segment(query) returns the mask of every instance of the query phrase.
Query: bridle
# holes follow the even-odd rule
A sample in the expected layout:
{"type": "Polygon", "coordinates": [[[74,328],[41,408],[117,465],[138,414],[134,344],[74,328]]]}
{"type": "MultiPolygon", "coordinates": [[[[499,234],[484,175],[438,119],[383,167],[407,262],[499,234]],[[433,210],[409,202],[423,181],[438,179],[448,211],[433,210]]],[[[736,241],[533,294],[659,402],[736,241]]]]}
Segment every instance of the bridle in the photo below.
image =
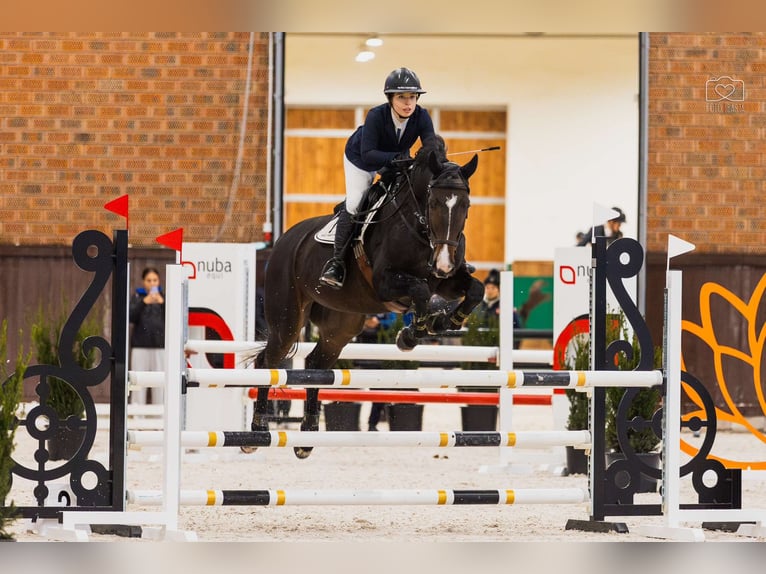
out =
{"type": "MultiPolygon", "coordinates": [[[[427,189],[427,198],[431,195],[432,189],[438,185],[439,189],[455,189],[470,194],[470,189],[467,180],[463,177],[458,164],[448,162],[443,170],[436,176],[430,180],[427,189]]],[[[429,202],[426,200],[426,226],[428,233],[429,243],[434,250],[441,245],[445,245],[456,248],[459,244],[459,240],[441,239],[433,238],[433,231],[430,223],[430,213],[429,202]]]]}

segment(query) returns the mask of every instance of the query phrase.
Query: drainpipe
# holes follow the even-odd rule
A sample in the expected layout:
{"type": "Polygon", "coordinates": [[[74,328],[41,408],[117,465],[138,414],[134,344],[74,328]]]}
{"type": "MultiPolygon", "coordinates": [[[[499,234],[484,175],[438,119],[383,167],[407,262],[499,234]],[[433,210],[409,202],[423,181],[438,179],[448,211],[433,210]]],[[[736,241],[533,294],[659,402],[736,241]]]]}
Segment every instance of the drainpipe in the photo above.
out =
{"type": "MultiPolygon", "coordinates": [[[[649,85],[648,69],[649,59],[649,33],[643,31],[639,36],[639,125],[638,190],[638,216],[637,220],[638,230],[638,241],[644,248],[646,258],[648,245],[647,228],[647,188],[648,166],[648,123],[649,111],[648,107],[649,85]]],[[[645,258],[644,267],[638,275],[637,296],[637,305],[641,314],[645,316],[646,298],[646,284],[647,266],[645,258]]]]}
{"type": "Polygon", "coordinates": [[[273,117],[272,132],[273,136],[272,143],[272,161],[271,196],[273,200],[272,220],[268,223],[272,225],[271,236],[275,242],[282,233],[283,218],[284,172],[284,125],[285,111],[284,104],[285,32],[274,33],[273,41],[274,67],[272,81],[273,88],[272,101],[273,117]]]}

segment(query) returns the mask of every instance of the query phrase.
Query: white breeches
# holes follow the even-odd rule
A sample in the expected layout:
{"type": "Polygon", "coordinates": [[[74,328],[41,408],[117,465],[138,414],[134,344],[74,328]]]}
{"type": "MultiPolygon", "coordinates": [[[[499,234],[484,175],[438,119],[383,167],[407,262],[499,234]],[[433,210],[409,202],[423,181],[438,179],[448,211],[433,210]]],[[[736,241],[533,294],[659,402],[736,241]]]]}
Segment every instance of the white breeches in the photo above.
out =
{"type": "Polygon", "coordinates": [[[377,171],[368,172],[357,167],[349,161],[344,154],[344,168],[346,184],[346,210],[353,215],[357,212],[360,203],[365,193],[372,183],[377,171]]]}

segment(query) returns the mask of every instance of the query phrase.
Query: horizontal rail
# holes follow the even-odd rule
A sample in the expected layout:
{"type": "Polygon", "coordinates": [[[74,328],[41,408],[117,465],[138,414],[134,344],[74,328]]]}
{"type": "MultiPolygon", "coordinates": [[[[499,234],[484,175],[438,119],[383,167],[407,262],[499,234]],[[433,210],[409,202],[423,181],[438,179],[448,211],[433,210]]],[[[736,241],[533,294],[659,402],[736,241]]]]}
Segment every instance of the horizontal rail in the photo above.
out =
{"type": "MultiPolygon", "coordinates": [[[[343,348],[339,359],[360,360],[400,360],[424,362],[482,362],[497,363],[498,348],[487,346],[431,345],[420,345],[409,351],[401,351],[395,344],[351,343],[343,348]]],[[[186,344],[186,350],[201,353],[254,353],[264,347],[265,342],[251,341],[188,340],[186,344]]],[[[530,350],[512,350],[512,360],[517,363],[539,364],[552,365],[553,350],[528,349],[530,350]]],[[[296,345],[296,357],[305,358],[314,348],[316,344],[303,342],[296,345]]]]}
{"type": "MultiPolygon", "coordinates": [[[[482,405],[499,405],[499,395],[495,392],[473,392],[447,393],[408,391],[390,391],[339,389],[321,389],[318,394],[319,401],[345,402],[413,403],[418,404],[459,404],[482,405]]],[[[531,406],[550,406],[552,402],[552,394],[513,394],[513,404],[531,406]]],[[[269,400],[306,400],[306,390],[294,388],[270,388],[269,393],[269,400]]],[[[253,399],[257,398],[257,388],[249,388],[248,393],[249,398],[253,399]]]]}
{"type": "MultiPolygon", "coordinates": [[[[431,432],[409,431],[383,432],[335,431],[315,432],[287,431],[181,431],[181,445],[185,447],[290,447],[294,446],[337,447],[492,447],[541,448],[555,446],[578,446],[585,448],[590,446],[591,436],[589,430],[575,431],[471,431],[431,432]]],[[[159,446],[164,444],[164,431],[128,431],[128,443],[137,446],[159,446]]]]}
{"type": "MultiPolygon", "coordinates": [[[[476,387],[511,388],[526,386],[569,388],[584,387],[649,387],[661,384],[663,380],[662,371],[568,371],[430,370],[426,369],[400,370],[372,369],[367,370],[255,369],[190,369],[186,373],[188,387],[213,387],[294,386],[308,388],[332,387],[351,388],[423,388],[476,387]]],[[[164,386],[165,372],[129,371],[129,383],[136,386],[164,386]]]]}
{"type": "MultiPolygon", "coordinates": [[[[454,490],[443,489],[415,490],[246,490],[180,490],[180,504],[190,506],[271,506],[326,505],[472,505],[571,504],[586,502],[589,496],[586,489],[571,488],[567,489],[546,489],[454,490]]],[[[163,503],[161,491],[145,490],[128,490],[127,499],[129,503],[145,506],[157,506],[163,503]]]]}

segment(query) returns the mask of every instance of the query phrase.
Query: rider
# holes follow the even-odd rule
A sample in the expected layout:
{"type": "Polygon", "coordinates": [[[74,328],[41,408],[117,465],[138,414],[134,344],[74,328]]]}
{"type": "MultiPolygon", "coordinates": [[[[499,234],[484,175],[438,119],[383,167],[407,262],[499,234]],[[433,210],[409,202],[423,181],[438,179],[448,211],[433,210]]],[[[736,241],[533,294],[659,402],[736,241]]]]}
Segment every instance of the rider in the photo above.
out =
{"type": "Polygon", "coordinates": [[[339,290],[343,285],[346,273],[345,254],[354,225],[352,217],[357,211],[365,193],[372,183],[377,171],[391,164],[394,159],[403,159],[409,157],[409,150],[420,136],[421,144],[434,135],[434,128],[429,112],[417,104],[420,95],[425,93],[416,74],[407,68],[402,67],[390,72],[385,81],[384,92],[389,102],[370,109],[363,124],[349,138],[345,146],[344,165],[346,185],[345,209],[341,209],[336,226],[333,257],[328,261],[319,280],[323,284],[339,290]]]}

